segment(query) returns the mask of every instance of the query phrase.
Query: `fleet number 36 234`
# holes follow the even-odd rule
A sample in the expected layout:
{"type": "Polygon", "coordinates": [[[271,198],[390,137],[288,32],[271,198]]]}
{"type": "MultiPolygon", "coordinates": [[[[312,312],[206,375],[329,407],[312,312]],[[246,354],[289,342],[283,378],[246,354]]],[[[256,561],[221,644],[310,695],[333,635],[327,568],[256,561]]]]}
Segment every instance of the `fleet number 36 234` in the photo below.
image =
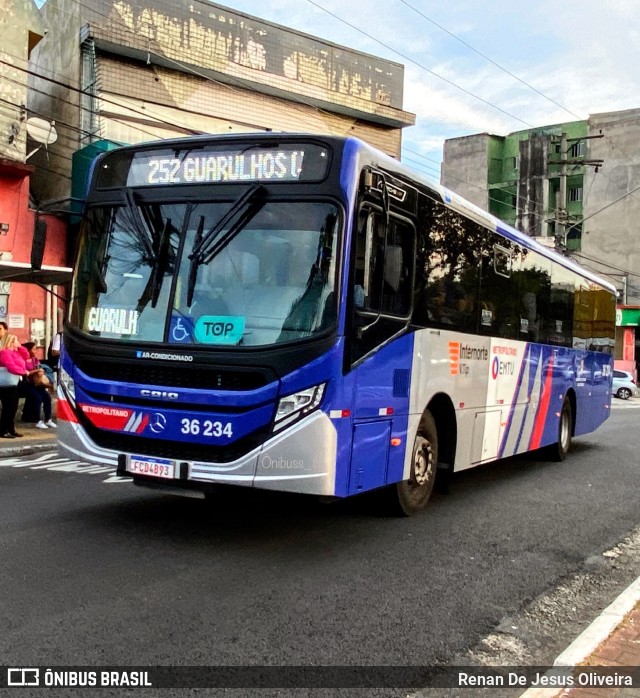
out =
{"type": "Polygon", "coordinates": [[[181,432],[184,434],[197,435],[201,434],[205,436],[221,437],[225,436],[229,438],[233,436],[232,424],[230,422],[224,423],[217,421],[193,419],[185,418],[181,420],[181,432]]]}

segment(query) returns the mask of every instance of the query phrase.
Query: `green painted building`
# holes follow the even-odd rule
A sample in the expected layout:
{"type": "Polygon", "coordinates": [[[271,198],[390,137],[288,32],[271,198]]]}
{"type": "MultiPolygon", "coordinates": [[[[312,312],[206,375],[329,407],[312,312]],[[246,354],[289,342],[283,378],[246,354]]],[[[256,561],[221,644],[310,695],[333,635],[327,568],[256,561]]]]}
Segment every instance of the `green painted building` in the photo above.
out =
{"type": "Polygon", "coordinates": [[[486,133],[452,139],[445,141],[442,169],[442,183],[496,216],[533,236],[548,239],[548,245],[577,250],[581,248],[584,180],[586,168],[590,167],[588,156],[588,121],[578,121],[514,132],[503,137],[486,133]]]}
{"type": "Polygon", "coordinates": [[[640,197],[637,192],[640,179],[640,108],[621,111],[591,114],[588,119],[519,131],[502,136],[484,133],[447,140],[444,147],[441,183],[479,206],[552,247],[562,249],[582,265],[609,279],[618,288],[620,305],[618,311],[615,356],[617,368],[640,372],[640,197]]]}

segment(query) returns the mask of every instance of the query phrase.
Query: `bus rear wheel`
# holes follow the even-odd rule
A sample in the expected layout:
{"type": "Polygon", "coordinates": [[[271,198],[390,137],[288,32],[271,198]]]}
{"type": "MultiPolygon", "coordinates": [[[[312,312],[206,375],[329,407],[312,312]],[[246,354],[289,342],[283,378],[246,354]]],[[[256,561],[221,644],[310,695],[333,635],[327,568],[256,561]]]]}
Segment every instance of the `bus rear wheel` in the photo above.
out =
{"type": "Polygon", "coordinates": [[[438,458],[438,437],[435,422],[430,412],[426,411],[423,416],[413,446],[411,470],[409,480],[398,483],[389,488],[389,494],[392,501],[392,507],[396,515],[410,516],[424,510],[432,494],[436,477],[438,458]]]}
{"type": "Polygon", "coordinates": [[[571,403],[568,397],[565,397],[563,403],[558,424],[558,437],[556,443],[552,444],[548,447],[548,453],[550,458],[556,462],[560,462],[564,461],[571,446],[573,426],[573,415],[571,403]]]}

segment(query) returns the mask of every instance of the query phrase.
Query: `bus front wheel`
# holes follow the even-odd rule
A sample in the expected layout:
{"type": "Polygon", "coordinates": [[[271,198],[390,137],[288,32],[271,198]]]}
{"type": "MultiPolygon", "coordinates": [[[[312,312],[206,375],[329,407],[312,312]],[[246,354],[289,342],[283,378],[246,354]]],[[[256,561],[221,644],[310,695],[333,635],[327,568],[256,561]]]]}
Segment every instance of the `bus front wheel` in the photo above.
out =
{"type": "Polygon", "coordinates": [[[438,459],[438,436],[435,422],[430,412],[426,411],[423,416],[413,445],[411,470],[409,480],[398,483],[390,487],[390,493],[396,514],[407,516],[420,512],[426,507],[434,488],[438,459]]]}

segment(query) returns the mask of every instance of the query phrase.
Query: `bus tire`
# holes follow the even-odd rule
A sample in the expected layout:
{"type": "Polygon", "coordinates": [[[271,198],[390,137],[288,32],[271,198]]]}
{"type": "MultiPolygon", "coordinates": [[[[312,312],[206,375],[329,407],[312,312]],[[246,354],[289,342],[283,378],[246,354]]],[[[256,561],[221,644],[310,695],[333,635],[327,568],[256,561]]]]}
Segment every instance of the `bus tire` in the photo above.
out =
{"type": "Polygon", "coordinates": [[[557,462],[561,462],[565,460],[566,456],[570,449],[571,445],[573,425],[573,416],[571,404],[569,397],[565,396],[560,414],[558,425],[558,435],[556,443],[550,445],[547,450],[550,459],[557,462]]]}
{"type": "Polygon", "coordinates": [[[429,411],[425,411],[421,420],[415,439],[412,454],[411,472],[409,480],[403,481],[389,487],[389,493],[392,506],[392,514],[403,516],[410,516],[425,509],[433,491],[436,478],[438,459],[438,436],[435,421],[429,411]]]}

